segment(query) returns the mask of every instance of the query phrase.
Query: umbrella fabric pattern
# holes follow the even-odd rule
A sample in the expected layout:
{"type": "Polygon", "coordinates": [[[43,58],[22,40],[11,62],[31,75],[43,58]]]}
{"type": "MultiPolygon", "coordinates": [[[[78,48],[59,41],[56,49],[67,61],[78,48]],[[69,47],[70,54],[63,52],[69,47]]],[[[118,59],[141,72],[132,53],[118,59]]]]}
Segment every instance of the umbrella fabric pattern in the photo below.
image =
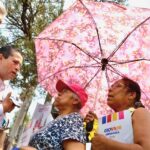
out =
{"type": "Polygon", "coordinates": [[[77,0],[73,5],[54,21],[39,34],[35,40],[38,74],[38,81],[53,97],[56,93],[55,85],[58,79],[62,79],[66,82],[76,82],[81,84],[86,90],[89,95],[87,104],[85,106],[82,110],[83,114],[90,110],[94,110],[99,116],[110,113],[112,111],[107,105],[107,97],[108,87],[114,82],[124,76],[129,77],[140,84],[142,91],[142,101],[146,108],[150,110],[150,32],[150,9],[138,8],[129,8],[117,4],[77,0]]]}

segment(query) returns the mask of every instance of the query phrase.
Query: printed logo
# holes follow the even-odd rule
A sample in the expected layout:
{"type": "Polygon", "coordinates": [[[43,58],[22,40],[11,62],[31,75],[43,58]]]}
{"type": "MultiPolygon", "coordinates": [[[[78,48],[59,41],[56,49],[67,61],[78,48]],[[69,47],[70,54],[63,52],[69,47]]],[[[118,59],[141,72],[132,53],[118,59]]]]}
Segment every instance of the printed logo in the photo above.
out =
{"type": "Polygon", "coordinates": [[[106,136],[110,135],[119,134],[121,129],[122,129],[122,126],[120,125],[118,126],[117,126],[109,128],[104,129],[104,132],[106,136]]]}

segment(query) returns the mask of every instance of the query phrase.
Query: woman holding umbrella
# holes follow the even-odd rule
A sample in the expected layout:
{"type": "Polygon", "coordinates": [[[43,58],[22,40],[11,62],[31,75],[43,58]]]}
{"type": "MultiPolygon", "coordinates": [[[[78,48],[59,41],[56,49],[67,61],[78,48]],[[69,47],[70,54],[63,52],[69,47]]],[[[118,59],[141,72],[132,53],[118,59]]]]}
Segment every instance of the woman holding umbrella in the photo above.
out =
{"type": "MultiPolygon", "coordinates": [[[[108,94],[107,103],[115,112],[119,112],[127,110],[132,108],[131,118],[132,122],[131,123],[131,127],[132,131],[128,130],[123,136],[124,140],[129,142],[119,142],[110,138],[109,138],[103,134],[95,134],[94,138],[92,140],[92,150],[150,150],[150,128],[149,130],[150,124],[150,114],[143,106],[140,100],[141,95],[141,91],[139,85],[135,82],[127,78],[121,78],[123,79],[119,80],[113,84],[109,90],[108,94]],[[124,138],[128,137],[128,139],[124,138]]],[[[87,123],[95,118],[95,114],[91,112],[89,112],[85,119],[87,123]]],[[[99,124],[99,128],[101,128],[101,124],[99,124]]]]}
{"type": "Polygon", "coordinates": [[[76,84],[67,84],[60,80],[56,83],[56,88],[59,93],[55,100],[54,105],[59,111],[59,116],[54,120],[47,125],[42,129],[35,134],[31,139],[29,143],[30,147],[22,147],[21,150],[35,150],[35,148],[38,150],[83,150],[85,149],[86,137],[85,130],[84,132],[83,120],[79,112],[81,108],[85,105],[86,102],[88,97],[85,91],[80,85],[76,84]]]}

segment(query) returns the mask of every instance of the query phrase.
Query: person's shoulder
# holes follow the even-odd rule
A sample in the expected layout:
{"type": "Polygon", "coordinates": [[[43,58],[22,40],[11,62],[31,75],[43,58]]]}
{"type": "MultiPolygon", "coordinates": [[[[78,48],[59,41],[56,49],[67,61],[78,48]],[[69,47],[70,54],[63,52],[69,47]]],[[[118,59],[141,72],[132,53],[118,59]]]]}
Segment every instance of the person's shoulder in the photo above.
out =
{"type": "Polygon", "coordinates": [[[71,112],[73,113],[68,114],[68,116],[74,116],[81,117],[80,113],[76,112],[71,112]]]}
{"type": "Polygon", "coordinates": [[[56,121],[60,124],[63,124],[63,128],[67,128],[66,127],[68,128],[71,127],[72,129],[72,126],[78,126],[78,127],[82,125],[83,125],[83,120],[80,115],[81,114],[76,113],[72,113],[70,114],[69,114],[61,118],[60,117],[58,121],[56,121]]]}
{"type": "Polygon", "coordinates": [[[74,122],[82,123],[83,121],[83,119],[81,115],[79,114],[81,113],[75,112],[70,114],[67,116],[68,117],[64,119],[71,120],[74,122]]]}
{"type": "Polygon", "coordinates": [[[133,119],[135,119],[146,118],[150,120],[150,112],[146,109],[141,107],[136,109],[135,110],[133,114],[133,119]]]}
{"type": "Polygon", "coordinates": [[[142,107],[140,107],[134,110],[136,111],[133,112],[138,113],[149,113],[150,115],[150,112],[146,109],[142,107]]]}
{"type": "Polygon", "coordinates": [[[65,120],[72,119],[70,120],[82,119],[81,115],[79,114],[81,113],[75,112],[68,114],[63,117],[60,118],[59,116],[60,120],[65,120]]]}

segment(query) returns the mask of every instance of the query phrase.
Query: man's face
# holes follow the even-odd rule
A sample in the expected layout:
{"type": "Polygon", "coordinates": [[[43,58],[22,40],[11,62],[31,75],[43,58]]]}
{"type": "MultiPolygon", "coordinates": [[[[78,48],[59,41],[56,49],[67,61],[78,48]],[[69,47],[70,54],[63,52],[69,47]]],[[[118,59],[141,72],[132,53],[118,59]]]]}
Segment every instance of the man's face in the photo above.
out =
{"type": "Polygon", "coordinates": [[[3,80],[11,80],[15,78],[17,74],[18,71],[20,71],[20,69],[23,59],[20,53],[13,50],[12,51],[12,55],[11,55],[6,59],[1,53],[0,56],[0,79],[3,80]]]}

